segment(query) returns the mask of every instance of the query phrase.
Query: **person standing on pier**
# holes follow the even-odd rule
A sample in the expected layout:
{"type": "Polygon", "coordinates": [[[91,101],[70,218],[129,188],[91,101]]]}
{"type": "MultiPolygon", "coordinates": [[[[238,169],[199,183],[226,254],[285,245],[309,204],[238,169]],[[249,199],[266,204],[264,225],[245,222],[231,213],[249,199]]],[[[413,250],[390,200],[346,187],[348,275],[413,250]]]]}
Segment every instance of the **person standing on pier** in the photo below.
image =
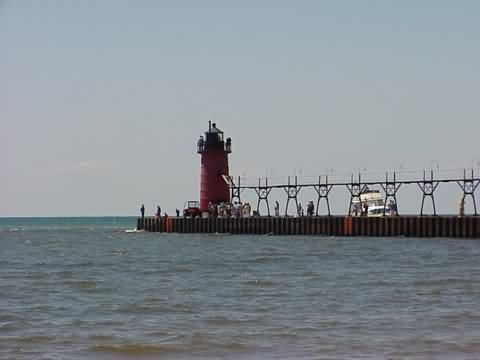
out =
{"type": "Polygon", "coordinates": [[[459,203],[459,216],[464,216],[465,214],[465,195],[462,195],[462,196],[459,203]]]}
{"type": "Polygon", "coordinates": [[[363,203],[363,216],[368,216],[368,207],[369,209],[368,203],[364,202],[366,203],[363,203]]]}
{"type": "Polygon", "coordinates": [[[176,216],[179,217],[180,217],[180,211],[177,207],[176,212],[176,216]]]}
{"type": "Polygon", "coordinates": [[[157,206],[156,217],[159,218],[161,217],[161,210],[160,206],[157,206]]]}
{"type": "Polygon", "coordinates": [[[396,203],[392,200],[390,200],[390,202],[388,206],[389,211],[389,215],[392,216],[397,215],[397,208],[396,203]]]}
{"type": "Polygon", "coordinates": [[[279,214],[279,204],[277,200],[274,207],[275,216],[277,216],[278,218],[279,214]]]}
{"type": "Polygon", "coordinates": [[[145,212],[145,208],[143,203],[140,209],[142,221],[144,218],[145,212]]]}
{"type": "Polygon", "coordinates": [[[301,203],[298,203],[297,210],[297,216],[303,216],[304,214],[303,209],[301,203]]]}
{"type": "Polygon", "coordinates": [[[308,205],[307,206],[307,216],[313,216],[314,214],[314,206],[313,201],[309,201],[308,205]]]}

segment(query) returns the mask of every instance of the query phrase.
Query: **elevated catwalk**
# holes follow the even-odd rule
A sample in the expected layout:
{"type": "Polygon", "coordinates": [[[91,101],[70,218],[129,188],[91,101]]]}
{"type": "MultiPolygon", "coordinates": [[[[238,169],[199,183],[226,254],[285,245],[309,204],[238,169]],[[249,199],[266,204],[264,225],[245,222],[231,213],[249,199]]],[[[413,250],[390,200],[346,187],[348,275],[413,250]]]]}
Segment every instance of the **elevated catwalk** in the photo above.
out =
{"type": "Polygon", "coordinates": [[[480,177],[476,176],[474,169],[463,169],[463,176],[442,176],[432,170],[423,172],[423,176],[419,178],[406,178],[398,179],[396,171],[392,174],[386,173],[384,179],[363,179],[360,173],[356,176],[352,175],[348,181],[330,181],[329,176],[319,176],[317,181],[300,183],[296,177],[288,177],[284,183],[272,184],[267,177],[258,179],[257,184],[245,184],[240,177],[236,178],[230,177],[230,188],[232,201],[242,201],[242,194],[246,191],[254,192],[257,198],[256,209],[258,213],[263,202],[266,207],[267,215],[271,215],[271,205],[269,197],[273,189],[284,190],[285,202],[285,208],[284,215],[293,215],[288,213],[288,206],[291,201],[298,207],[298,197],[301,191],[305,192],[309,189],[314,189],[316,196],[315,215],[321,215],[320,208],[323,202],[325,215],[331,215],[329,196],[333,188],[342,188],[347,189],[350,196],[350,202],[347,214],[352,215],[355,199],[361,199],[360,195],[365,191],[371,188],[377,188],[382,189],[385,204],[391,199],[398,206],[398,193],[400,188],[410,185],[417,185],[420,191],[421,198],[420,209],[420,215],[424,215],[425,200],[430,199],[433,209],[433,215],[437,215],[435,196],[435,192],[440,184],[454,183],[458,185],[464,200],[468,198],[472,201],[473,209],[473,215],[478,215],[475,192],[480,183],[480,177]]]}

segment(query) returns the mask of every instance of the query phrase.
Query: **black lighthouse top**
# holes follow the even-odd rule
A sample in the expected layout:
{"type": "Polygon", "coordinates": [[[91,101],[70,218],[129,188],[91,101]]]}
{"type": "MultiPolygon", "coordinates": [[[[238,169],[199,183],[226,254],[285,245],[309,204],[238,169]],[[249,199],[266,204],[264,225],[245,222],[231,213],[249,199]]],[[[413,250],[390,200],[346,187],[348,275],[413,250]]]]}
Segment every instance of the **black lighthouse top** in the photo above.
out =
{"type": "Polygon", "coordinates": [[[197,142],[197,153],[203,153],[209,150],[223,150],[230,154],[231,150],[231,138],[227,138],[224,142],[224,132],[217,128],[215,123],[209,122],[209,129],[205,133],[205,137],[201,136],[197,142]]]}

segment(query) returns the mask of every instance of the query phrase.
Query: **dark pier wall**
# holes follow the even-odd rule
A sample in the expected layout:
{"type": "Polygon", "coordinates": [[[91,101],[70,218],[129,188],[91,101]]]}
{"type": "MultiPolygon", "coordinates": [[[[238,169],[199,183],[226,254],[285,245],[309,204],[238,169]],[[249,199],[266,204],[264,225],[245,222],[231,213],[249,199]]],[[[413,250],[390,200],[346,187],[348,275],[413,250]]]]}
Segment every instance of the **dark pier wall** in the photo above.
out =
{"type": "Polygon", "coordinates": [[[293,235],[357,236],[378,236],[439,237],[462,238],[480,238],[480,216],[408,216],[362,217],[340,216],[316,216],[312,217],[260,217],[238,218],[177,218],[173,217],[163,218],[153,218],[137,219],[137,229],[143,229],[150,232],[202,233],[260,234],[293,235]]]}

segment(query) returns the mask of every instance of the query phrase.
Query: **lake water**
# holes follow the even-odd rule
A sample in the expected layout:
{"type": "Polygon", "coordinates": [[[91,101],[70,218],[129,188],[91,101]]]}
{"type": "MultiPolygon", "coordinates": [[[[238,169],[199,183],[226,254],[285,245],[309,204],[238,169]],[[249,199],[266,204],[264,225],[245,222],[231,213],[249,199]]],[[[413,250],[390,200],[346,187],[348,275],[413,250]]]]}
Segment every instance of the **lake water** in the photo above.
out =
{"type": "Polygon", "coordinates": [[[307,237],[137,233],[125,233],[125,229],[135,228],[135,218],[0,219],[0,359],[430,359],[480,359],[480,241],[453,239],[307,237]]]}

